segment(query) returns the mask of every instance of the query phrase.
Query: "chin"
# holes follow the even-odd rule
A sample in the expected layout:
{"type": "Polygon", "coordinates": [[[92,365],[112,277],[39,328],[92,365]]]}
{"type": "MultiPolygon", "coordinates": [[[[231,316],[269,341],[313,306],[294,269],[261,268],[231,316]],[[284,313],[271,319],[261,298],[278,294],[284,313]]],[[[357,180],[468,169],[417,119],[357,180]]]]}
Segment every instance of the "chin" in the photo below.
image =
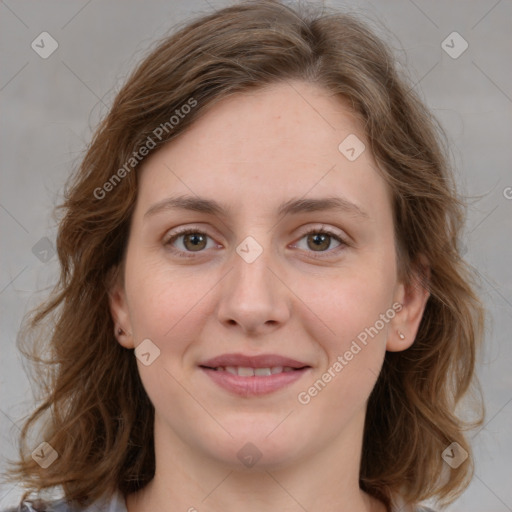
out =
{"type": "Polygon", "coordinates": [[[292,463],[299,457],[304,447],[303,442],[298,443],[296,439],[304,437],[287,430],[278,434],[275,426],[279,424],[272,421],[270,429],[265,423],[253,424],[246,428],[228,429],[234,438],[228,438],[224,437],[215,441],[208,447],[213,458],[218,460],[236,470],[244,469],[251,470],[276,469],[292,463]]]}

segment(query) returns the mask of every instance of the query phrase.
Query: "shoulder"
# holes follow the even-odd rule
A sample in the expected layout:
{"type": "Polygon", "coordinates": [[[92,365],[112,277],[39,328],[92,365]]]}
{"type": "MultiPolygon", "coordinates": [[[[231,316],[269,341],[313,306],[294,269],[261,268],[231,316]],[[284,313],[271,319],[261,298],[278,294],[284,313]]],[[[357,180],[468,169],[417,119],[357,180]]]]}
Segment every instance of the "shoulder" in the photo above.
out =
{"type": "Polygon", "coordinates": [[[5,509],[0,512],[127,512],[124,497],[119,491],[109,497],[98,500],[87,506],[83,507],[68,501],[64,498],[48,502],[38,501],[22,501],[18,506],[5,509]]]}

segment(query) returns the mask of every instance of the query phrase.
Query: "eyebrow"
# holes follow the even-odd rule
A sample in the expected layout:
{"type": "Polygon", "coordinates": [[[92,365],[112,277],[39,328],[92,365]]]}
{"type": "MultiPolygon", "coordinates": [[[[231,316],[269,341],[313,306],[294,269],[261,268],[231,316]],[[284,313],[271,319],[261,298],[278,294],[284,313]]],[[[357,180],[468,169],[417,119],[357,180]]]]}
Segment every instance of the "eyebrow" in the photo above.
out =
{"type": "MultiPolygon", "coordinates": [[[[311,198],[307,199],[297,198],[291,199],[280,206],[276,212],[280,216],[290,214],[296,214],[321,211],[337,211],[368,219],[369,215],[361,207],[345,198],[337,196],[330,196],[322,198],[311,198]]],[[[183,195],[182,196],[167,198],[151,206],[144,215],[145,218],[166,211],[176,209],[181,209],[199,212],[213,215],[226,216],[230,214],[231,208],[226,207],[214,200],[200,197],[183,195]]]]}

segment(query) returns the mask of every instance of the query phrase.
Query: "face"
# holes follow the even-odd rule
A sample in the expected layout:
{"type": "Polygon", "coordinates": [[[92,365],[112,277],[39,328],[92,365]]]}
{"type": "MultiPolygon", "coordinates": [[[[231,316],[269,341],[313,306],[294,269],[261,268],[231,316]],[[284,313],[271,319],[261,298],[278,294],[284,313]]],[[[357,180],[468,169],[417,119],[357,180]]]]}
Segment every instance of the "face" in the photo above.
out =
{"type": "Polygon", "coordinates": [[[132,220],[123,274],[111,291],[111,309],[114,320],[127,334],[118,338],[126,348],[143,347],[144,359],[137,361],[142,382],[155,408],[155,424],[159,438],[225,464],[241,464],[237,456],[248,441],[258,447],[263,465],[287,464],[342,443],[362,430],[367,399],[376,381],[386,350],[405,350],[413,341],[427,295],[398,280],[390,193],[368,149],[359,154],[362,142],[369,148],[363,132],[342,102],[318,86],[297,82],[293,85],[281,84],[226,98],[212,107],[190,129],[146,160],[140,174],[140,186],[132,220]],[[197,200],[214,201],[219,209],[212,211],[197,200]],[[170,200],[185,196],[191,200],[173,204],[170,200]]]}

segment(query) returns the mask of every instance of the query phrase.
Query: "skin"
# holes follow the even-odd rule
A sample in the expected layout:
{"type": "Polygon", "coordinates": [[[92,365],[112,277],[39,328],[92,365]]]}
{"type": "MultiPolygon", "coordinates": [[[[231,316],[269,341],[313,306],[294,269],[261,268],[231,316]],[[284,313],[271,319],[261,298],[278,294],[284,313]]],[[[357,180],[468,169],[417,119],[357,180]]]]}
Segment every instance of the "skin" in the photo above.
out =
{"type": "Polygon", "coordinates": [[[368,146],[363,131],[341,100],[317,85],[297,82],[275,85],[227,98],[216,104],[185,133],[150,156],[141,169],[138,197],[132,219],[126,258],[110,293],[111,312],[117,327],[125,330],[117,339],[125,348],[134,348],[147,338],[159,348],[161,354],[147,367],[138,360],[139,375],[155,408],[156,477],[142,490],[126,497],[128,511],[174,510],[208,512],[312,511],[339,512],[384,511],[385,506],[359,489],[358,478],[366,404],[387,351],[405,350],[413,343],[429,293],[416,283],[401,283],[397,269],[390,193],[368,149],[351,162],[337,148],[349,134],[354,134],[368,146]],[[295,358],[313,367],[300,380],[272,394],[258,397],[239,397],[217,386],[197,365],[210,357],[233,352],[248,354],[272,353],[295,358]],[[306,391],[351,345],[356,336],[377,321],[397,301],[403,307],[306,406],[298,402],[298,393],[306,391]],[[341,211],[320,211],[278,216],[277,207],[293,198],[318,198],[335,195],[358,205],[367,216],[341,211]],[[145,216],[151,207],[167,198],[184,194],[214,199],[230,209],[225,216],[167,208],[145,216]],[[328,241],[318,249],[304,233],[309,229],[327,227],[346,242],[328,241]],[[248,235],[254,238],[264,251],[250,264],[235,251],[248,235]],[[263,454],[251,469],[242,465],[236,454],[249,441],[263,454]],[[183,236],[171,239],[177,228],[186,226],[208,235],[198,250],[183,236]],[[169,247],[186,252],[191,258],[179,257],[169,247]]]}

